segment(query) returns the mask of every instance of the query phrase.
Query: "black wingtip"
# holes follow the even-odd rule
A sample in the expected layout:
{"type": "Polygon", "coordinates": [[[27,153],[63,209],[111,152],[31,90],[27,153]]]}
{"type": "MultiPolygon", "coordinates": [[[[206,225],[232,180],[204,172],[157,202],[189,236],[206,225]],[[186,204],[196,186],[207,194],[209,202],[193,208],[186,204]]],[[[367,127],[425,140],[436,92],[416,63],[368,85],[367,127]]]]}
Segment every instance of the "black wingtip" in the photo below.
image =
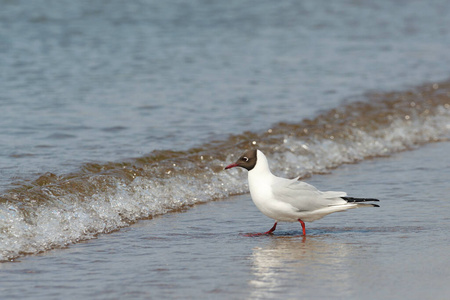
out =
{"type": "Polygon", "coordinates": [[[367,202],[376,201],[380,201],[380,200],[372,198],[363,198],[347,197],[340,197],[343,199],[349,202],[367,202]]]}

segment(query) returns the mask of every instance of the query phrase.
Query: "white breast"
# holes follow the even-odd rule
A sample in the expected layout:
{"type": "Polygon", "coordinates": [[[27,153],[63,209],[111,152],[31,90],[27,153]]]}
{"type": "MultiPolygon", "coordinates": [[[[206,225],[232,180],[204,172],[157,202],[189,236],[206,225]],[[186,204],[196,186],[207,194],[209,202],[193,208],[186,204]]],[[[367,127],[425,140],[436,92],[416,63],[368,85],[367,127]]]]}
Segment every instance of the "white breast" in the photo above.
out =
{"type": "Polygon", "coordinates": [[[290,204],[279,200],[274,197],[273,184],[277,177],[272,174],[268,167],[267,161],[258,153],[258,161],[254,169],[248,173],[249,188],[252,199],[256,207],[265,215],[277,221],[286,221],[290,222],[298,220],[297,213],[298,215],[297,209],[290,204]]]}

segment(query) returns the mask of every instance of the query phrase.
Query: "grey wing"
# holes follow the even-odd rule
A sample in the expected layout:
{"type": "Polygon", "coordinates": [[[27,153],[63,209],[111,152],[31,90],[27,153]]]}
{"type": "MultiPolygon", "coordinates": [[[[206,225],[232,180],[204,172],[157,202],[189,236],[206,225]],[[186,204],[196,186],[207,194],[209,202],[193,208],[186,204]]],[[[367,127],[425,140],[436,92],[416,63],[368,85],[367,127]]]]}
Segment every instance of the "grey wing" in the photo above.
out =
{"type": "Polygon", "coordinates": [[[298,180],[298,178],[292,179],[286,179],[278,177],[274,180],[273,187],[273,192],[275,199],[291,204],[294,207],[299,211],[311,211],[330,206],[346,204],[347,202],[340,197],[346,196],[346,192],[336,192],[332,191],[326,192],[322,192],[313,186],[307,183],[298,180]]]}

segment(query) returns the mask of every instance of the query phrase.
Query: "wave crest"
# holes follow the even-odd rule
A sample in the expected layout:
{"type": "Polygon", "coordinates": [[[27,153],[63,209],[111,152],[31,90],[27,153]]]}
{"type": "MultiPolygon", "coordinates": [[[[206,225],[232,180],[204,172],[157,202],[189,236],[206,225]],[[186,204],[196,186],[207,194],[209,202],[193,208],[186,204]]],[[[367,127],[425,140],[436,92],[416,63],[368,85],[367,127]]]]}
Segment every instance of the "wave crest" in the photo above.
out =
{"type": "Polygon", "coordinates": [[[247,192],[246,173],[241,170],[223,171],[224,166],[235,159],[246,149],[257,147],[264,151],[268,157],[273,171],[280,175],[292,177],[324,172],[339,165],[377,156],[383,156],[413,148],[429,142],[450,140],[450,82],[443,83],[423,86],[410,91],[400,92],[367,94],[364,102],[353,102],[323,113],[311,120],[304,120],[296,124],[279,123],[263,133],[247,132],[232,136],[223,141],[216,141],[185,151],[155,151],[146,156],[121,162],[102,164],[85,164],[79,172],[60,176],[50,173],[44,174],[34,181],[8,191],[0,197],[0,261],[6,261],[25,254],[36,253],[92,238],[101,233],[108,233],[134,223],[138,220],[184,209],[193,204],[225,198],[231,195],[247,192]]]}

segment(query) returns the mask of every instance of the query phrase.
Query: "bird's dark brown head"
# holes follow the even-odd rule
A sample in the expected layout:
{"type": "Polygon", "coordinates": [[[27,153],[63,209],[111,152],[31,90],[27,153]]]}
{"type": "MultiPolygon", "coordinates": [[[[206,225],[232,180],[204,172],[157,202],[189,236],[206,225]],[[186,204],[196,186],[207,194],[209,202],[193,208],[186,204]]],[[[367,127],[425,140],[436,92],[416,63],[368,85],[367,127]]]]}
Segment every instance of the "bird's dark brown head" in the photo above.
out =
{"type": "Polygon", "coordinates": [[[234,163],[227,166],[225,169],[229,169],[235,167],[241,167],[247,169],[248,171],[252,170],[255,166],[257,161],[257,150],[248,150],[234,163]]]}

